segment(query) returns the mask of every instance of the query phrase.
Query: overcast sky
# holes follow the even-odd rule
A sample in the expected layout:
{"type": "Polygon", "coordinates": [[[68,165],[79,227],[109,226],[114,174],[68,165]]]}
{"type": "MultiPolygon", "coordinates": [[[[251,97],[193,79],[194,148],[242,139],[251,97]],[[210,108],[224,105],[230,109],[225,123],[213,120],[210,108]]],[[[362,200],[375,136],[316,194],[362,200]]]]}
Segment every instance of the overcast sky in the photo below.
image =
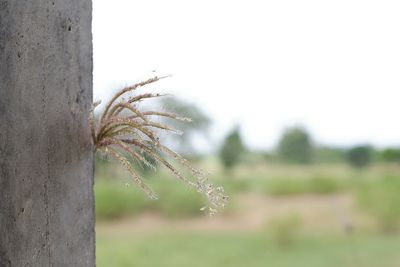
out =
{"type": "Polygon", "coordinates": [[[148,89],[172,93],[201,107],[215,121],[211,133],[217,143],[236,123],[240,124],[247,145],[256,149],[270,148],[275,145],[283,129],[291,125],[302,125],[308,129],[318,143],[340,145],[368,142],[380,146],[400,144],[400,1],[369,0],[305,0],[247,1],[223,0],[182,1],[156,0],[133,1],[129,0],[93,0],[94,69],[94,99],[105,99],[117,88],[153,76],[153,70],[158,75],[173,74],[172,78],[163,81],[148,89]]]}

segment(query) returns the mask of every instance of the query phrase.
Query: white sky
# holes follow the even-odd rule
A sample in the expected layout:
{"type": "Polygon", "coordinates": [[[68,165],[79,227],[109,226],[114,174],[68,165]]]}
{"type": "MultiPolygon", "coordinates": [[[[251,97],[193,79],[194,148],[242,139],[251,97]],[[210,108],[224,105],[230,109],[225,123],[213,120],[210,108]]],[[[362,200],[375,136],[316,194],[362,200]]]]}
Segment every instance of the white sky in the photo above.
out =
{"type": "Polygon", "coordinates": [[[214,119],[212,134],[215,140],[220,140],[234,124],[239,123],[246,142],[250,147],[260,149],[274,147],[284,127],[296,124],[305,125],[318,143],[341,145],[368,142],[380,146],[400,144],[400,1],[369,0],[291,0],[262,1],[248,0],[205,0],[199,1],[179,0],[115,0],[111,1],[93,0],[94,67],[94,99],[106,99],[116,88],[154,76],[153,69],[158,75],[173,74],[172,78],[162,81],[152,88],[163,92],[168,91],[179,97],[194,102],[214,119]]]}

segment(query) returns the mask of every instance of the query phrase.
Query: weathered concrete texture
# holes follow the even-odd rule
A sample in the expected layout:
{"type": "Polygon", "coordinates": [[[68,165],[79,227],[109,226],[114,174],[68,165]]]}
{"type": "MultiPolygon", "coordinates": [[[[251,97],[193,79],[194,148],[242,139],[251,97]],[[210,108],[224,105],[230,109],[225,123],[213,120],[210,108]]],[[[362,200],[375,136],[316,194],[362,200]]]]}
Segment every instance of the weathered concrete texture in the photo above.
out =
{"type": "Polygon", "coordinates": [[[91,0],[0,0],[0,267],[36,266],[41,267],[52,266],[85,267],[94,265],[94,210],[93,187],[93,156],[87,120],[92,98],[92,46],[91,23],[91,0]]]}

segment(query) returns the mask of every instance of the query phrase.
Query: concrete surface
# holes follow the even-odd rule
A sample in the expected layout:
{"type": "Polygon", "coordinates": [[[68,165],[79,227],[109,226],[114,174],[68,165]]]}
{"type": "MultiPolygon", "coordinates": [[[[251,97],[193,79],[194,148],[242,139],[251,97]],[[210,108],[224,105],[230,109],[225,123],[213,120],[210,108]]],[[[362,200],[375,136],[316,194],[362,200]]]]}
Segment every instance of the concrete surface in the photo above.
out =
{"type": "Polygon", "coordinates": [[[92,65],[91,0],[45,0],[0,0],[0,267],[39,266],[37,267],[58,266],[78,267],[83,266],[95,266],[94,227],[93,169],[93,156],[87,119],[92,99],[92,65]]]}

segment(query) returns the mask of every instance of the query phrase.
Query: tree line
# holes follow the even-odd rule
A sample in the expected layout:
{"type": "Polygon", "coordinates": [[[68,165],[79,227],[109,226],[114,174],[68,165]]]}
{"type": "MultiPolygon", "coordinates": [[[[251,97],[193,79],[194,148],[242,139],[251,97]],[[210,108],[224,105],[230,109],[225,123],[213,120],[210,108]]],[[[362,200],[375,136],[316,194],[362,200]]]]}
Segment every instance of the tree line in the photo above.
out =
{"type": "MultiPolygon", "coordinates": [[[[279,140],[274,149],[270,151],[250,151],[243,141],[239,126],[235,126],[225,137],[221,143],[217,148],[218,155],[222,164],[227,170],[231,169],[240,162],[245,162],[257,156],[262,157],[265,161],[294,164],[331,163],[346,162],[350,165],[356,168],[362,168],[367,166],[374,162],[400,162],[400,147],[390,147],[382,149],[376,148],[369,144],[357,144],[347,147],[337,147],[333,146],[316,144],[311,135],[304,127],[297,126],[289,127],[283,131],[279,140]]],[[[189,156],[196,155],[196,148],[192,145],[195,138],[209,139],[208,131],[211,128],[212,120],[201,108],[193,103],[188,103],[181,99],[176,99],[166,98],[161,101],[160,105],[166,109],[188,117],[192,118],[192,122],[188,123],[167,120],[167,123],[177,129],[183,130],[184,136],[167,135],[162,137],[166,143],[170,145],[182,154],[189,156]]]]}
{"type": "MultiPolygon", "coordinates": [[[[400,163],[400,147],[392,147],[381,149],[376,148],[368,144],[359,144],[349,147],[343,147],[323,146],[315,144],[311,136],[305,128],[296,126],[285,129],[282,134],[275,150],[271,151],[258,152],[268,161],[295,164],[330,163],[345,162],[356,168],[363,168],[374,162],[396,162],[400,163]]],[[[256,153],[248,150],[243,143],[239,128],[235,127],[226,137],[221,146],[219,156],[223,165],[226,169],[230,169],[243,160],[251,153],[256,153]]]]}

